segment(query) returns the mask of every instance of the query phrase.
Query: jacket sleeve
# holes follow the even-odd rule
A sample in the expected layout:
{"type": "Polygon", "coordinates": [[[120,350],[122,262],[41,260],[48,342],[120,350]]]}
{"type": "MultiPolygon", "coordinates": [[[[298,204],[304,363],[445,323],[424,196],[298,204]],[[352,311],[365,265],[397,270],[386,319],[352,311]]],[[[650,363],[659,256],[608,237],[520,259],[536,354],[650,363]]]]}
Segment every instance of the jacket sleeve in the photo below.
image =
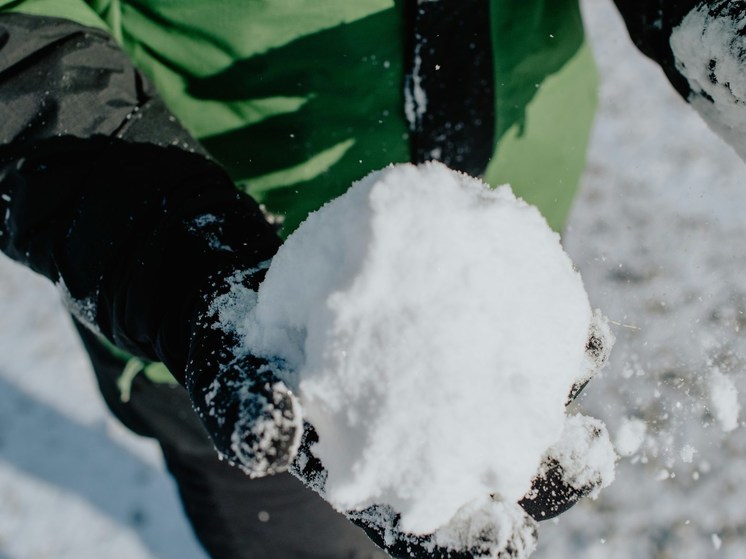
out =
{"type": "Polygon", "coordinates": [[[736,0],[614,0],[625,21],[632,40],[642,52],[659,64],[674,87],[700,114],[710,127],[734,148],[741,157],[746,160],[746,1],[736,0]]]}
{"type": "Polygon", "coordinates": [[[165,363],[182,382],[190,324],[201,294],[217,276],[252,267],[272,256],[279,245],[279,239],[253,200],[238,192],[224,172],[170,114],[153,89],[107,33],[62,19],[20,14],[0,14],[0,247],[7,255],[56,282],[75,317],[128,352],[165,363]]]}

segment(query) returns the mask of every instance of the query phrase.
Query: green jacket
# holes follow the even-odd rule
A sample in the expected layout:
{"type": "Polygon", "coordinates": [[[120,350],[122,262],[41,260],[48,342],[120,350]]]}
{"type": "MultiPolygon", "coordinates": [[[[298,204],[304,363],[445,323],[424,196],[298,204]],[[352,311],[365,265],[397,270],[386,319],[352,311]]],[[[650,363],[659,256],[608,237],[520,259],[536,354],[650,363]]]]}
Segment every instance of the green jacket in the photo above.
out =
{"type": "MultiPolygon", "coordinates": [[[[410,160],[404,92],[405,2],[390,0],[274,0],[222,0],[218,3],[195,0],[0,0],[0,10],[61,17],[108,30],[150,79],[175,115],[227,170],[235,182],[284,223],[284,234],[291,232],[306,216],[370,171],[392,163],[410,160]]],[[[510,183],[517,194],[540,208],[554,229],[563,226],[584,165],[587,142],[596,102],[596,71],[585,43],[577,0],[491,0],[490,15],[495,87],[493,155],[483,176],[491,185],[510,183]]]]}
{"type": "MultiPolygon", "coordinates": [[[[518,195],[538,206],[555,229],[562,228],[581,175],[596,98],[596,71],[584,38],[577,0],[482,0],[463,4],[459,21],[476,21],[487,58],[457,51],[454,40],[469,49],[468,37],[438,37],[437,25],[459,8],[454,2],[429,3],[427,28],[437,30],[411,59],[414,3],[401,0],[270,0],[177,0],[0,0],[0,12],[17,12],[7,31],[12,42],[0,50],[0,69],[24,66],[29,55],[51,77],[47,81],[26,70],[20,83],[7,71],[3,101],[6,117],[0,128],[10,153],[0,156],[0,182],[11,219],[0,243],[5,252],[62,285],[78,320],[95,325],[127,364],[121,377],[121,398],[128,399],[131,380],[142,370],[153,382],[172,379],[158,362],[165,360],[177,377],[184,372],[184,335],[179,332],[196,291],[213,271],[232,267],[218,251],[204,250],[188,231],[157,236],[174,210],[162,206],[165,195],[173,208],[192,204],[186,181],[204,198],[192,210],[230,214],[236,192],[199,183],[198,173],[215,174],[187,153],[200,148],[164,113],[159,118],[148,84],[138,90],[127,56],[147,76],[170,111],[228,173],[232,181],[262,205],[265,214],[283,224],[282,233],[289,234],[309,213],[346,190],[353,181],[389,164],[438,156],[437,149],[413,150],[418,137],[437,136],[463,117],[473,125],[461,139],[485,154],[469,171],[495,185],[509,182],[518,195]],[[21,162],[37,151],[61,165],[32,188],[21,162]],[[447,58],[456,56],[455,64],[477,68],[463,84],[442,78],[447,58]],[[126,52],[104,42],[80,31],[79,24],[109,33],[126,52]],[[24,205],[12,193],[14,181],[23,181],[34,204],[24,205]],[[146,143],[135,146],[105,143],[94,135],[124,137],[146,143]],[[441,130],[417,122],[420,109],[428,117],[439,112],[441,130]],[[162,154],[146,145],[174,143],[185,154],[162,154]],[[151,125],[143,138],[133,122],[146,110],[151,125]],[[483,94],[477,107],[464,117],[463,98],[483,94]],[[468,137],[485,117],[491,119],[485,136],[468,137]],[[133,254],[134,263],[116,269],[116,254],[133,254]],[[53,74],[57,110],[45,104],[53,74]],[[413,75],[423,80],[426,100],[417,99],[413,75]],[[30,105],[18,89],[34,89],[36,99],[30,105]],[[32,20],[46,19],[39,33],[32,20]],[[473,6],[485,11],[472,18],[473,6]],[[88,170],[93,157],[97,171],[88,170]]],[[[255,226],[265,259],[274,252],[274,243],[260,225],[235,217],[192,221],[214,227],[205,237],[251,238],[255,226]]],[[[230,256],[238,266],[253,262],[257,252],[248,244],[230,256]]],[[[446,151],[460,151],[457,135],[446,151]]]]}

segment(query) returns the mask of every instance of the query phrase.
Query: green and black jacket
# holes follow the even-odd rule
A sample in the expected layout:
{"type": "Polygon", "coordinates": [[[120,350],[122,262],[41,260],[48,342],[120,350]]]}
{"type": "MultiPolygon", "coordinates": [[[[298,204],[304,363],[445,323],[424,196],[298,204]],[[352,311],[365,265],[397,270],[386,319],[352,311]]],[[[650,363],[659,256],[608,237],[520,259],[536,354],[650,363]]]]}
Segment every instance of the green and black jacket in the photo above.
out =
{"type": "MultiPolygon", "coordinates": [[[[577,0],[446,0],[423,2],[397,0],[0,0],[0,247],[7,254],[58,283],[76,317],[126,353],[147,361],[164,361],[181,381],[187,327],[197,296],[216,271],[246,268],[271,257],[281,240],[311,212],[369,172],[395,162],[438,159],[495,184],[510,183],[518,195],[538,206],[554,229],[562,228],[582,171],[596,99],[596,73],[584,35],[577,0]]],[[[686,95],[687,85],[676,71],[667,41],[672,29],[697,2],[693,0],[617,0],[639,47],[660,63],[679,91],[686,95]]]]}

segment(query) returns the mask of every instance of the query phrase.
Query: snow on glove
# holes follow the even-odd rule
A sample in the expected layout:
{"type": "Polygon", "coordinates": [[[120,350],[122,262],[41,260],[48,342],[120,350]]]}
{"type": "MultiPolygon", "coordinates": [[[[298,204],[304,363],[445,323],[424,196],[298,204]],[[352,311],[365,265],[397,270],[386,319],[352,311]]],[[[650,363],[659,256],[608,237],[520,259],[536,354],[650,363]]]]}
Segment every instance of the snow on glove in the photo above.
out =
{"type": "MultiPolygon", "coordinates": [[[[342,511],[351,521],[362,528],[375,543],[396,559],[469,559],[478,558],[517,559],[529,557],[537,545],[537,522],[555,517],[569,509],[583,497],[594,496],[613,479],[613,467],[608,461],[610,450],[605,426],[601,421],[580,415],[569,417],[561,440],[548,450],[527,494],[517,504],[498,501],[489,496],[460,510],[448,524],[431,534],[424,535],[409,533],[400,526],[401,515],[389,505],[376,505],[360,510],[342,511]]],[[[587,372],[570,388],[567,405],[574,401],[596,372],[606,364],[613,341],[613,335],[600,315],[595,316],[586,348],[587,372]]],[[[290,472],[323,497],[327,474],[320,460],[313,454],[312,447],[318,440],[318,435],[312,426],[306,422],[298,453],[290,472]]]]}
{"type": "MultiPolygon", "coordinates": [[[[532,481],[532,488],[518,504],[534,519],[538,521],[554,518],[566,511],[584,497],[597,495],[601,488],[611,482],[614,473],[608,471],[609,464],[605,457],[614,451],[606,447],[608,439],[605,426],[600,421],[579,415],[569,418],[559,442],[548,450],[536,475],[532,481]]],[[[568,406],[577,398],[596,372],[606,364],[615,338],[602,317],[597,314],[594,318],[586,347],[587,374],[581,377],[571,388],[567,402],[568,406]]]]}
{"type": "Polygon", "coordinates": [[[189,391],[194,406],[221,454],[251,477],[270,475],[286,470],[297,453],[303,429],[299,403],[287,386],[275,374],[273,365],[267,360],[243,353],[239,347],[240,322],[255,300],[255,292],[264,275],[266,266],[234,274],[229,277],[212,282],[209,295],[202,297],[208,308],[199,313],[194,325],[185,377],[185,385],[189,391]]]}
{"type": "MultiPolygon", "coordinates": [[[[536,523],[518,505],[508,505],[494,501],[488,495],[483,501],[463,510],[446,526],[432,534],[421,535],[409,533],[401,528],[399,514],[390,506],[374,505],[359,511],[353,510],[343,512],[351,521],[363,529],[374,543],[396,559],[466,559],[483,558],[511,559],[526,558],[536,546],[536,523]]],[[[318,439],[314,428],[306,423],[298,455],[291,468],[290,472],[324,497],[326,473],[320,461],[313,455],[311,448],[318,439]]]]}
{"type": "MultiPolygon", "coordinates": [[[[109,34],[66,20],[22,14],[1,14],[0,23],[0,102],[0,216],[0,248],[10,257],[51,279],[58,286],[71,312],[82,323],[130,354],[153,361],[162,361],[191,394],[195,406],[219,450],[255,476],[282,470],[291,460],[300,431],[293,422],[294,400],[287,390],[255,358],[234,359],[230,351],[235,341],[232,332],[214,328],[210,308],[236,270],[252,270],[273,256],[281,242],[255,202],[237,190],[230,179],[168,111],[151,85],[136,69],[109,34]]],[[[255,288],[261,274],[245,277],[247,289],[255,288]]]]}

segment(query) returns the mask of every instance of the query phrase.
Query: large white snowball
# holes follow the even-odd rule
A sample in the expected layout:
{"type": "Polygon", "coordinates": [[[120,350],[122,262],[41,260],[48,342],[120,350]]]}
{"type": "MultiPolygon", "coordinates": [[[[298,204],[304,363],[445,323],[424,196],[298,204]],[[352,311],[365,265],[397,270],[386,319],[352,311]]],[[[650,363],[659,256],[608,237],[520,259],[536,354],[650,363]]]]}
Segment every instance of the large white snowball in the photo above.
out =
{"type": "Polygon", "coordinates": [[[245,328],[247,349],[261,355],[282,358],[294,375],[291,381],[300,396],[305,416],[317,430],[321,441],[312,449],[329,471],[324,496],[339,510],[358,509],[374,503],[391,505],[402,514],[403,529],[424,534],[443,526],[464,506],[494,494],[512,503],[524,496],[546,450],[559,440],[565,423],[565,401],[573,382],[589,373],[585,353],[592,314],[582,282],[553,232],[536,209],[515,198],[508,186],[492,190],[483,183],[435,163],[392,166],[353,185],[347,193],[311,215],[280,249],[260,290],[257,305],[245,328]]]}

